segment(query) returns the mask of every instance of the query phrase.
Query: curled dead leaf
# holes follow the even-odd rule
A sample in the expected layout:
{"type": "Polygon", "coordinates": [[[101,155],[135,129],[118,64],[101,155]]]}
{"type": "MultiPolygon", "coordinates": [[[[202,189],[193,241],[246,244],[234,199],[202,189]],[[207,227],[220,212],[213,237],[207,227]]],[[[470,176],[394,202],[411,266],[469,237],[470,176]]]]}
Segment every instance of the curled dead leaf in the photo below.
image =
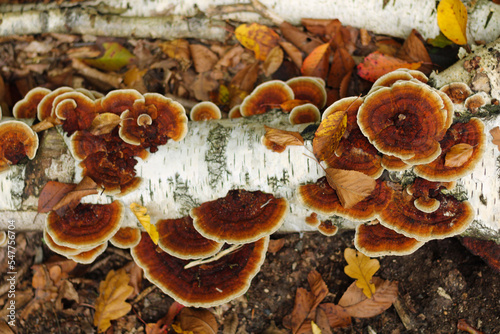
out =
{"type": "Polygon", "coordinates": [[[376,186],[376,181],[372,178],[363,173],[352,170],[346,170],[331,168],[326,168],[326,175],[328,183],[335,191],[343,207],[348,209],[355,205],[370,195],[376,186]]]}
{"type": "Polygon", "coordinates": [[[280,46],[276,46],[270,51],[265,60],[262,67],[263,67],[264,73],[266,76],[270,76],[275,72],[276,72],[281,65],[283,61],[284,55],[283,51],[280,46]]]}
{"type": "Polygon", "coordinates": [[[490,131],[491,136],[493,137],[492,142],[495,146],[496,144],[499,151],[500,149],[500,127],[497,126],[493,128],[490,131]]]}
{"type": "Polygon", "coordinates": [[[104,134],[110,133],[121,121],[121,119],[119,115],[112,113],[101,113],[96,116],[92,122],[91,126],[88,130],[92,135],[97,136],[104,134]]]}
{"type": "Polygon", "coordinates": [[[272,150],[276,152],[282,152],[288,146],[301,146],[305,143],[302,137],[298,132],[287,131],[265,126],[266,132],[263,137],[263,143],[267,148],[272,150]]]}
{"type": "Polygon", "coordinates": [[[460,167],[469,160],[472,155],[474,146],[464,143],[460,143],[452,146],[445,156],[445,167],[460,167]]]}
{"type": "Polygon", "coordinates": [[[89,176],[85,176],[75,188],[67,193],[62,199],[55,204],[52,208],[59,216],[63,216],[67,210],[75,208],[79,203],[82,198],[88,195],[97,194],[97,185],[89,176]]]}

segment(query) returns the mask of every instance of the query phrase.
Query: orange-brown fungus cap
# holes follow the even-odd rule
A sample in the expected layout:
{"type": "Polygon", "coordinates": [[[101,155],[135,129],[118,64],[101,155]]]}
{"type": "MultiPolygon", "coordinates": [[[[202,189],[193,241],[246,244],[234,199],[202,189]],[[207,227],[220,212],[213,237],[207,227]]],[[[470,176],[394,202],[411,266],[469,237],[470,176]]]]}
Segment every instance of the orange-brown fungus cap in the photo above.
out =
{"type": "Polygon", "coordinates": [[[53,108],[53,102],[58,96],[63,94],[69,92],[73,91],[73,89],[69,87],[60,87],[49,93],[45,96],[43,98],[39,103],[37,109],[37,116],[39,120],[43,120],[51,116],[55,117],[55,111],[53,108]]]}
{"type": "Polygon", "coordinates": [[[189,261],[176,258],[158,249],[146,233],[142,233],[142,238],[140,243],[132,249],[131,253],[135,261],[144,271],[145,276],[165,293],[184,306],[209,307],[223,304],[245,293],[248,289],[252,279],[258,272],[264,260],[268,245],[269,237],[262,238],[255,242],[242,245],[242,247],[215,261],[184,269],[189,261]]]}
{"type": "Polygon", "coordinates": [[[355,205],[348,209],[343,207],[335,191],[328,183],[326,177],[321,177],[316,183],[299,186],[297,193],[298,200],[312,210],[326,215],[330,215],[334,214],[355,221],[364,221],[375,218],[378,213],[386,206],[392,195],[392,189],[380,180],[376,180],[376,187],[370,195],[355,205]]]}
{"type": "Polygon", "coordinates": [[[325,105],[327,100],[327,95],[326,90],[324,86],[320,81],[313,77],[302,76],[293,78],[287,81],[286,84],[292,88],[294,94],[294,98],[300,100],[305,100],[315,105],[318,109],[322,109],[325,105]]]}
{"type": "Polygon", "coordinates": [[[462,82],[454,82],[446,85],[440,88],[440,92],[441,91],[447,95],[454,104],[459,104],[464,103],[464,102],[472,93],[472,91],[468,85],[462,82]]]}
{"type": "Polygon", "coordinates": [[[286,101],[294,99],[294,95],[293,91],[285,82],[277,80],[273,80],[264,83],[256,87],[253,92],[244,99],[240,107],[240,114],[245,117],[264,113],[270,110],[277,108],[286,101]]]}
{"type": "Polygon", "coordinates": [[[282,198],[275,198],[273,195],[257,191],[252,192],[243,190],[230,190],[225,198],[220,198],[216,200],[204,203],[200,206],[192,209],[190,214],[193,219],[193,223],[196,230],[205,237],[219,242],[236,243],[246,243],[255,241],[276,231],[281,225],[285,217],[288,210],[288,203],[286,199],[282,198]]]}
{"type": "Polygon", "coordinates": [[[444,108],[443,102],[439,94],[426,85],[409,81],[398,81],[390,87],[381,88],[366,97],[358,112],[358,124],[362,132],[377,149],[382,153],[395,156],[413,165],[427,163],[435,159],[441,152],[439,142],[443,137],[446,131],[447,112],[444,108]]]}
{"type": "Polygon", "coordinates": [[[406,189],[408,194],[412,195],[414,199],[413,205],[419,210],[424,212],[429,213],[436,211],[440,207],[440,202],[436,198],[440,193],[441,189],[446,189],[450,190],[455,187],[455,182],[434,182],[420,178],[416,178],[414,182],[406,189]]]}
{"type": "Polygon", "coordinates": [[[442,153],[433,161],[424,165],[415,166],[414,171],[416,175],[431,181],[452,181],[469,174],[481,160],[484,150],[486,136],[484,132],[484,126],[482,121],[476,118],[472,118],[468,123],[454,123],[447,132],[445,137],[440,142],[442,153]],[[446,167],[446,161],[447,153],[458,144],[467,144],[471,146],[472,152],[470,156],[466,159],[461,159],[461,165],[454,167],[446,167]]]}
{"type": "Polygon", "coordinates": [[[391,229],[387,228],[377,222],[376,224],[361,224],[356,227],[354,242],[356,249],[366,255],[372,257],[388,255],[407,255],[413,253],[424,244],[424,242],[402,235],[391,229]]]}
{"type": "Polygon", "coordinates": [[[326,236],[333,236],[338,232],[338,228],[336,225],[335,226],[331,220],[324,220],[326,221],[321,221],[317,228],[320,233],[326,236]]]}
{"type": "Polygon", "coordinates": [[[305,220],[306,224],[312,227],[317,227],[320,225],[320,221],[317,216],[317,214],[313,212],[313,213],[305,218],[305,220]]]}
{"type": "Polygon", "coordinates": [[[90,127],[97,114],[96,114],[94,101],[85,95],[78,92],[75,91],[62,94],[56,97],[53,102],[53,105],[55,109],[55,116],[63,123],[62,126],[63,130],[67,132],[68,136],[72,135],[75,131],[84,130],[90,127]]]}
{"type": "Polygon", "coordinates": [[[132,227],[123,227],[118,230],[113,236],[110,240],[111,244],[116,247],[124,249],[131,248],[135,246],[139,243],[141,237],[141,233],[140,229],[132,227]]]}
{"type": "Polygon", "coordinates": [[[22,122],[13,120],[14,121],[5,121],[0,124],[0,166],[1,164],[0,171],[8,169],[8,165],[14,165],[19,163],[23,159],[27,157],[32,160],[35,157],[39,144],[38,136],[29,126],[22,122]]]}
{"type": "Polygon", "coordinates": [[[76,262],[83,264],[89,264],[93,262],[100,255],[107,249],[108,243],[109,242],[105,242],[91,249],[72,256],[68,256],[68,258],[76,262]]]}
{"type": "Polygon", "coordinates": [[[164,251],[175,257],[182,259],[197,259],[212,256],[222,248],[223,244],[213,240],[207,239],[197,232],[193,225],[193,219],[189,216],[177,219],[170,219],[160,220],[156,223],[156,227],[159,234],[158,246],[164,251]]]}
{"type": "Polygon", "coordinates": [[[383,75],[376,80],[373,84],[371,89],[368,94],[369,94],[382,87],[389,87],[396,82],[400,80],[405,81],[409,81],[414,78],[411,74],[405,71],[397,70],[390,72],[383,75]]]}
{"type": "Polygon", "coordinates": [[[37,108],[39,103],[45,96],[51,92],[49,89],[41,87],[37,87],[30,90],[23,99],[17,102],[13,107],[12,112],[14,117],[19,119],[20,118],[24,119],[25,118],[35,118],[37,115],[37,108]]]}
{"type": "Polygon", "coordinates": [[[419,210],[413,205],[413,197],[404,192],[395,192],[392,199],[386,207],[379,215],[379,219],[381,223],[388,228],[392,229],[408,237],[412,237],[422,241],[426,241],[434,239],[441,239],[459,234],[467,228],[474,218],[474,212],[472,207],[468,201],[459,201],[452,196],[439,194],[436,198],[440,203],[440,207],[435,211],[431,213],[426,213],[419,210]]]}
{"type": "Polygon", "coordinates": [[[119,115],[126,110],[132,110],[134,103],[138,100],[144,101],[144,96],[136,90],[132,89],[123,89],[121,90],[115,90],[110,92],[103,98],[100,101],[101,108],[106,112],[110,112],[119,115]]]}
{"type": "Polygon", "coordinates": [[[150,146],[148,142],[150,132],[156,130],[152,125],[154,120],[158,118],[158,111],[156,106],[152,104],[146,105],[144,99],[136,100],[132,107],[122,112],[120,117],[122,120],[120,124],[119,133],[120,138],[125,142],[131,145],[141,145],[145,148],[150,146]]]}
{"type": "Polygon", "coordinates": [[[67,210],[66,214],[62,217],[58,216],[56,212],[52,211],[47,215],[46,222],[46,228],[48,233],[53,238],[54,242],[60,245],[73,248],[85,248],[94,247],[105,242],[115,234],[120,227],[123,213],[123,206],[119,201],[115,201],[110,204],[80,204],[71,210],[67,210]]]}
{"type": "Polygon", "coordinates": [[[351,130],[347,137],[342,138],[335,154],[332,154],[324,160],[327,166],[333,168],[349,170],[356,170],[374,178],[380,177],[384,170],[381,164],[381,157],[376,149],[361,132],[358,127],[352,130],[351,130]]]}
{"type": "Polygon", "coordinates": [[[381,165],[382,167],[390,171],[403,171],[412,167],[411,165],[407,164],[402,160],[396,157],[389,155],[384,154],[383,156],[382,154],[381,165]]]}
{"type": "Polygon", "coordinates": [[[208,101],[204,101],[197,104],[191,109],[190,114],[190,119],[193,121],[201,121],[214,120],[221,119],[221,112],[218,106],[212,102],[208,101]]]}
{"type": "MultiPolygon", "coordinates": [[[[49,249],[56,253],[66,257],[76,255],[82,252],[83,250],[81,249],[68,247],[59,245],[55,243],[51,236],[47,233],[46,229],[44,229],[44,241],[46,245],[47,245],[49,249]]],[[[85,250],[89,250],[93,248],[87,248],[89,249],[83,249],[85,250]]]]}
{"type": "Polygon", "coordinates": [[[242,117],[240,109],[240,105],[239,104],[233,107],[232,107],[228,114],[228,118],[232,119],[235,118],[240,118],[242,117]]]}
{"type": "Polygon", "coordinates": [[[486,93],[482,92],[469,96],[464,102],[464,106],[469,112],[473,113],[477,113],[481,107],[482,107],[490,102],[490,99],[486,93]]]}
{"type": "Polygon", "coordinates": [[[314,104],[309,103],[294,107],[289,115],[289,120],[292,125],[298,124],[311,123],[319,122],[321,118],[321,115],[318,108],[314,104]]]}
{"type": "Polygon", "coordinates": [[[71,136],[69,148],[74,158],[80,161],[84,160],[86,158],[91,154],[95,152],[102,151],[106,151],[106,142],[102,136],[97,136],[93,135],[87,131],[77,131],[71,136]]]}

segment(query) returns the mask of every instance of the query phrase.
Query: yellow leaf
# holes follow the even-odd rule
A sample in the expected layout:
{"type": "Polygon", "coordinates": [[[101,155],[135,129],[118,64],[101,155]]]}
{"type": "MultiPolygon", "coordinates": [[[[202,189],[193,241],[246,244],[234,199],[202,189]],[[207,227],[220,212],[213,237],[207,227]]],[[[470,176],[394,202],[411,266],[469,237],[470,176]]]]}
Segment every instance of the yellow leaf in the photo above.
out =
{"type": "Polygon", "coordinates": [[[467,44],[466,28],[467,26],[467,10],[464,4],[459,0],[442,0],[437,7],[437,19],[438,25],[442,33],[450,40],[459,45],[467,44]]]}
{"type": "Polygon", "coordinates": [[[151,224],[150,220],[150,216],[147,213],[147,208],[141,206],[136,203],[131,203],[130,208],[139,221],[151,238],[155,245],[157,244],[159,239],[159,235],[154,224],[151,224]]]}
{"type": "Polygon", "coordinates": [[[460,143],[452,146],[445,156],[445,167],[460,167],[469,160],[472,155],[473,151],[473,146],[465,143],[460,143]]]}
{"type": "Polygon", "coordinates": [[[181,327],[180,325],[176,324],[172,324],[171,326],[173,330],[177,333],[182,334],[193,334],[193,332],[191,331],[184,331],[181,327]]]}
{"type": "Polygon", "coordinates": [[[270,76],[279,69],[283,61],[284,55],[284,53],[280,46],[275,46],[269,53],[262,67],[266,76],[270,76]]]}
{"type": "Polygon", "coordinates": [[[319,326],[313,321],[311,321],[311,325],[312,331],[313,334],[322,334],[322,332],[319,326]]]}
{"type": "Polygon", "coordinates": [[[133,292],[134,288],[128,285],[130,279],[125,270],[121,269],[117,271],[111,270],[107,275],[105,281],[101,282],[99,287],[100,293],[96,301],[96,304],[94,318],[94,326],[97,326],[99,333],[105,332],[111,325],[110,321],[121,317],[127,314],[131,309],[131,305],[125,301],[133,292]]]}
{"type": "Polygon", "coordinates": [[[313,141],[313,152],[317,159],[321,161],[325,160],[333,154],[337,147],[347,127],[347,115],[346,110],[342,110],[333,113],[321,121],[320,125],[316,131],[313,141]]]}
{"type": "Polygon", "coordinates": [[[109,133],[122,121],[119,115],[112,113],[101,113],[96,116],[92,122],[91,126],[87,131],[96,136],[109,133]]]}
{"type": "Polygon", "coordinates": [[[116,42],[103,42],[102,46],[104,50],[104,53],[101,57],[93,59],[92,58],[86,59],[82,59],[85,63],[91,66],[102,70],[109,71],[118,71],[123,67],[127,65],[135,58],[133,54],[120,44],[116,42]]]}
{"type": "Polygon", "coordinates": [[[375,292],[375,285],[370,281],[375,273],[380,267],[379,261],[375,259],[371,259],[365,255],[356,251],[356,250],[349,248],[345,248],[344,256],[348,264],[344,269],[344,271],[348,276],[352,278],[357,279],[356,284],[363,292],[368,298],[371,298],[375,292]]]}
{"type": "Polygon", "coordinates": [[[372,178],[363,173],[352,170],[346,170],[331,168],[326,168],[326,176],[328,184],[334,189],[343,207],[349,209],[366,198],[372,193],[376,186],[376,181],[372,178]]]}
{"type": "Polygon", "coordinates": [[[235,31],[235,36],[242,45],[246,48],[254,51],[256,59],[263,61],[265,61],[270,51],[277,46],[280,38],[278,34],[268,27],[257,23],[252,23],[251,25],[243,24],[237,27],[235,31]]]}

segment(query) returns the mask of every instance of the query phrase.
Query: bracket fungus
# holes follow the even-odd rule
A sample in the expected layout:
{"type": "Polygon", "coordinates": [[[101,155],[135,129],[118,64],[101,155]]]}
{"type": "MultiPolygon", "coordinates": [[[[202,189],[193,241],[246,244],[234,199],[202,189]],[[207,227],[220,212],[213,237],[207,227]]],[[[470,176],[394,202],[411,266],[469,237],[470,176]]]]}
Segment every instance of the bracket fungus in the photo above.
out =
{"type": "Polygon", "coordinates": [[[13,120],[11,121],[4,121],[0,123],[0,172],[8,170],[9,166],[17,164],[25,158],[32,159],[35,157],[39,144],[39,140],[37,134],[26,124],[20,121],[13,120]]]}
{"type": "Polygon", "coordinates": [[[175,257],[182,259],[197,259],[211,256],[219,252],[223,245],[223,243],[208,239],[202,236],[193,226],[193,220],[190,216],[186,216],[178,219],[166,219],[160,220],[155,224],[159,235],[158,246],[164,251],[175,257]]]}
{"type": "Polygon", "coordinates": [[[37,109],[40,102],[43,98],[51,92],[49,89],[41,87],[35,87],[28,92],[23,99],[17,102],[13,107],[12,112],[14,117],[19,119],[34,118],[37,116],[37,109]]]}
{"type": "Polygon", "coordinates": [[[157,248],[150,238],[146,233],[142,233],[142,237],[140,243],[132,249],[132,255],[137,264],[144,270],[145,277],[178,302],[185,306],[204,307],[209,307],[223,304],[244,294],[248,289],[252,279],[259,271],[264,260],[270,238],[267,236],[253,242],[245,244],[222,257],[213,261],[194,266],[188,266],[189,261],[176,258],[157,248]]]}
{"type": "Polygon", "coordinates": [[[97,115],[94,101],[84,94],[76,91],[64,93],[56,97],[53,102],[54,113],[57,118],[62,123],[62,127],[65,132],[67,132],[68,136],[72,135],[75,131],[84,130],[90,127],[93,120],[97,115]]]}
{"type": "Polygon", "coordinates": [[[193,121],[203,121],[221,119],[222,116],[219,107],[215,103],[208,101],[205,101],[198,103],[191,109],[190,114],[190,119],[193,121]]]}
{"type": "Polygon", "coordinates": [[[109,240],[113,246],[120,248],[125,249],[131,248],[137,245],[140,241],[141,233],[140,229],[132,227],[121,227],[109,240]]]}
{"type": "Polygon", "coordinates": [[[294,99],[294,91],[285,82],[278,80],[273,80],[261,84],[254,89],[251,94],[246,97],[241,104],[240,109],[241,115],[245,117],[264,113],[272,109],[279,108],[280,105],[285,102],[294,99]]]}
{"type": "Polygon", "coordinates": [[[322,109],[326,105],[327,99],[327,94],[324,81],[321,78],[304,76],[300,76],[288,80],[286,83],[293,91],[294,95],[294,99],[300,100],[304,100],[315,105],[318,109],[322,109]]]}
{"type": "Polygon", "coordinates": [[[282,224],[288,210],[288,201],[283,198],[276,198],[272,195],[257,191],[252,192],[243,190],[231,190],[224,198],[220,198],[214,201],[206,202],[199,206],[191,209],[190,215],[193,219],[193,224],[196,230],[206,238],[220,242],[235,243],[237,244],[253,242],[265,236],[275,232],[282,224]]]}
{"type": "Polygon", "coordinates": [[[306,103],[295,107],[292,109],[289,115],[289,120],[291,124],[296,125],[294,124],[315,123],[317,122],[322,118],[319,110],[314,104],[310,103],[306,103]]]}

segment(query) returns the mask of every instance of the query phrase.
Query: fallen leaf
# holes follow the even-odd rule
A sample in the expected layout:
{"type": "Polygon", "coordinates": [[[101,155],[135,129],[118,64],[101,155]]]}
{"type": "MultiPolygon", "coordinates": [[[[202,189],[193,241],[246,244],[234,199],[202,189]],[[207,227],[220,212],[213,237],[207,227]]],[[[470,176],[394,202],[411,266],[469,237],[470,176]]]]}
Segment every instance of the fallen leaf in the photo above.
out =
{"type": "Polygon", "coordinates": [[[491,136],[493,137],[492,142],[495,146],[496,144],[499,151],[500,149],[500,127],[497,126],[493,128],[490,131],[491,136]]]}
{"type": "Polygon", "coordinates": [[[416,70],[421,66],[421,62],[406,62],[400,59],[390,56],[385,55],[378,51],[376,51],[369,54],[357,67],[358,75],[364,79],[369,81],[374,82],[381,76],[385,74],[393,71],[400,68],[406,68],[416,70]]]}
{"type": "Polygon", "coordinates": [[[305,143],[300,133],[272,128],[264,125],[266,132],[264,136],[268,140],[277,144],[281,146],[301,146],[305,143]]]}
{"type": "Polygon", "coordinates": [[[59,201],[52,208],[60,217],[64,216],[65,212],[68,210],[74,209],[80,202],[82,198],[88,195],[98,194],[97,188],[97,184],[89,177],[85,176],[74,189],[69,192],[59,201]]]}
{"type": "Polygon", "coordinates": [[[236,74],[231,81],[229,86],[230,98],[230,106],[234,106],[240,104],[246,96],[252,92],[254,88],[259,75],[259,62],[254,62],[254,63],[247,65],[236,74]]]}
{"type": "Polygon", "coordinates": [[[73,301],[77,303],[79,302],[79,297],[78,293],[71,282],[67,280],[63,280],[60,287],[59,286],[58,295],[56,299],[55,306],[57,310],[62,310],[64,309],[63,302],[63,298],[67,301],[73,301]]]}
{"type": "Polygon", "coordinates": [[[331,303],[323,303],[318,306],[318,309],[322,309],[325,313],[327,317],[329,322],[329,326],[332,328],[346,327],[351,324],[351,317],[344,308],[338,305],[331,303]]]}
{"type": "Polygon", "coordinates": [[[347,127],[347,110],[342,110],[330,114],[330,115],[321,121],[320,125],[316,131],[313,141],[313,153],[319,161],[324,161],[334,153],[347,127]]]}
{"type": "Polygon", "coordinates": [[[215,53],[205,46],[200,44],[190,44],[189,47],[191,56],[195,70],[198,73],[206,72],[207,71],[212,70],[219,59],[215,53]]]}
{"type": "Polygon", "coordinates": [[[112,72],[120,70],[123,67],[129,64],[135,57],[127,48],[123,47],[120,43],[114,42],[103,42],[102,46],[104,53],[100,57],[93,59],[80,59],[88,65],[102,70],[112,72]]]}
{"type": "Polygon", "coordinates": [[[348,276],[352,278],[357,279],[356,286],[360,288],[363,292],[365,296],[371,299],[376,290],[375,284],[371,283],[371,279],[375,273],[380,267],[379,261],[375,259],[371,259],[367,256],[355,250],[350,248],[346,248],[344,252],[344,257],[348,264],[344,269],[344,271],[348,276]]]}
{"type": "Polygon", "coordinates": [[[460,143],[452,146],[445,156],[445,167],[460,167],[469,160],[472,155],[473,151],[473,146],[465,143],[460,143]]]}
{"type": "Polygon", "coordinates": [[[283,325],[287,328],[292,329],[292,333],[297,333],[299,329],[302,325],[306,319],[311,309],[314,304],[314,295],[310,292],[303,288],[299,287],[296,291],[294,306],[292,312],[288,317],[289,322],[284,320],[283,325]]]}
{"type": "Polygon", "coordinates": [[[238,26],[235,30],[235,36],[244,47],[250,50],[254,51],[256,59],[263,61],[267,58],[269,52],[278,45],[280,37],[276,32],[267,26],[256,23],[249,24],[243,24],[238,26]]]}
{"type": "Polygon", "coordinates": [[[322,334],[322,332],[318,325],[313,321],[311,321],[311,325],[312,331],[313,334],[322,334]]]}
{"type": "Polygon", "coordinates": [[[412,62],[422,62],[422,66],[418,69],[428,75],[432,69],[432,61],[426,48],[421,36],[416,29],[412,29],[411,33],[406,39],[402,46],[398,51],[395,56],[405,61],[412,62]]]}
{"type": "Polygon", "coordinates": [[[291,43],[284,41],[280,41],[279,44],[284,50],[290,58],[295,65],[300,69],[302,66],[303,61],[303,57],[302,52],[291,43]]]}
{"type": "Polygon", "coordinates": [[[124,268],[129,275],[130,276],[130,280],[129,284],[134,288],[133,294],[129,297],[133,298],[141,292],[142,281],[143,277],[143,272],[142,268],[138,266],[135,262],[136,261],[130,261],[124,268]]]}
{"type": "Polygon", "coordinates": [[[396,299],[398,294],[398,283],[384,280],[373,276],[372,281],[376,287],[376,291],[372,298],[367,298],[360,288],[356,285],[356,281],[349,287],[339,301],[339,306],[342,306],[351,317],[362,318],[370,318],[379,315],[390,307],[396,299]]]}
{"type": "Polygon", "coordinates": [[[64,196],[75,188],[76,184],[65,183],[54,181],[48,181],[43,188],[39,196],[38,205],[38,213],[44,213],[52,211],[52,207],[58,203],[64,196]]]}
{"type": "Polygon", "coordinates": [[[119,115],[112,113],[99,113],[94,119],[90,127],[87,131],[91,133],[92,135],[97,136],[109,133],[122,121],[119,115]]]}
{"type": "Polygon", "coordinates": [[[336,21],[333,19],[323,19],[305,18],[301,18],[301,23],[306,29],[308,31],[315,35],[326,35],[326,28],[330,25],[332,21],[336,21]]]}
{"type": "Polygon", "coordinates": [[[442,48],[453,44],[453,42],[448,39],[441,31],[439,34],[439,35],[434,38],[431,38],[427,39],[427,43],[435,47],[442,48]]]}
{"type": "Polygon", "coordinates": [[[219,86],[219,82],[213,78],[210,71],[208,72],[204,72],[197,75],[195,80],[191,87],[192,90],[196,99],[202,101],[210,101],[210,93],[217,91],[219,86]]]}
{"type": "Polygon", "coordinates": [[[269,241],[268,252],[274,254],[281,250],[285,243],[285,238],[282,238],[278,239],[272,239],[269,241]]]}
{"type": "Polygon", "coordinates": [[[275,72],[276,72],[281,65],[283,61],[284,55],[283,51],[280,46],[275,46],[269,53],[265,61],[262,66],[264,71],[265,76],[270,76],[275,72]]]}
{"type": "Polygon", "coordinates": [[[166,41],[158,44],[161,50],[169,57],[174,59],[178,61],[184,71],[186,69],[191,65],[191,57],[189,49],[189,42],[184,39],[175,39],[177,40],[166,41]]]}
{"type": "Polygon", "coordinates": [[[352,57],[346,49],[342,47],[338,47],[334,52],[333,59],[328,76],[327,82],[329,86],[335,89],[339,89],[342,81],[344,79],[345,75],[352,71],[352,69],[356,66],[355,62],[352,57]]]}
{"type": "Polygon", "coordinates": [[[106,331],[111,325],[110,321],[117,319],[127,314],[131,309],[131,305],[125,301],[133,292],[133,287],[129,286],[129,277],[123,268],[117,271],[111,270],[107,275],[105,280],[100,282],[99,291],[99,296],[96,300],[95,306],[94,325],[98,327],[98,332],[101,333],[106,331]]]}
{"type": "Polygon", "coordinates": [[[147,324],[146,329],[146,334],[166,334],[168,329],[172,324],[175,318],[178,314],[184,307],[184,306],[175,301],[170,305],[170,306],[168,311],[166,315],[155,323],[151,323],[147,324]]]}
{"type": "Polygon", "coordinates": [[[309,54],[317,47],[322,44],[321,40],[314,38],[308,34],[304,32],[298,28],[285,21],[280,25],[280,29],[284,38],[290,42],[299,49],[307,54],[309,54]]]}
{"type": "Polygon", "coordinates": [[[304,60],[301,68],[301,72],[303,76],[313,76],[322,78],[326,79],[328,72],[329,62],[329,58],[331,51],[330,47],[330,43],[324,43],[313,50],[304,60]]]}
{"type": "Polygon", "coordinates": [[[185,332],[191,332],[194,334],[209,334],[211,333],[216,334],[218,330],[218,325],[215,316],[209,311],[205,309],[183,308],[178,315],[177,320],[181,329],[185,332]]]}
{"type": "Polygon", "coordinates": [[[442,33],[450,40],[459,45],[467,44],[467,37],[466,33],[467,23],[467,10],[464,4],[459,0],[441,0],[438,5],[437,10],[437,19],[438,25],[442,33]]]}
{"type": "Polygon", "coordinates": [[[326,284],[319,273],[315,270],[312,270],[308,275],[308,282],[311,288],[311,290],[315,298],[313,306],[314,310],[318,304],[326,297],[328,293],[328,289],[326,284]]]}
{"type": "Polygon", "coordinates": [[[155,245],[157,245],[159,239],[159,235],[154,224],[152,224],[150,220],[150,216],[147,213],[147,208],[140,205],[134,202],[130,204],[130,208],[139,221],[151,238],[155,245]]]}
{"type": "Polygon", "coordinates": [[[323,334],[332,334],[332,333],[328,318],[325,311],[321,308],[321,304],[317,307],[316,311],[315,322],[323,334]]]}

